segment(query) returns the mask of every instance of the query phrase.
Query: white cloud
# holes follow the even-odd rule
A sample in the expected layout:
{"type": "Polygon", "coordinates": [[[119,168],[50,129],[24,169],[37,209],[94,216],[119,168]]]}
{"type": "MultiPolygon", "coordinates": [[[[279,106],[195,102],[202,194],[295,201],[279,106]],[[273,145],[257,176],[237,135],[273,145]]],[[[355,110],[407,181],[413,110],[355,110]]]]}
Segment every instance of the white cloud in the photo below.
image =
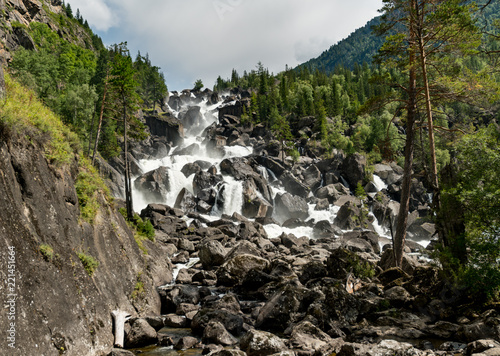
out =
{"type": "Polygon", "coordinates": [[[108,5],[102,0],[72,0],[68,1],[75,15],[78,8],[82,16],[88,21],[92,28],[98,31],[107,31],[112,27],[118,25],[118,20],[108,5]]]}
{"type": "Polygon", "coordinates": [[[139,49],[142,54],[149,53],[152,62],[162,68],[170,90],[191,87],[196,79],[201,78],[207,87],[212,87],[218,75],[229,78],[232,68],[236,68],[241,75],[244,70],[252,70],[260,60],[274,74],[284,69],[286,65],[292,67],[318,55],[377,15],[377,9],[383,5],[381,0],[237,0],[112,0],[70,0],[73,10],[80,6],[81,13],[107,44],[127,41],[133,56],[139,49]]]}

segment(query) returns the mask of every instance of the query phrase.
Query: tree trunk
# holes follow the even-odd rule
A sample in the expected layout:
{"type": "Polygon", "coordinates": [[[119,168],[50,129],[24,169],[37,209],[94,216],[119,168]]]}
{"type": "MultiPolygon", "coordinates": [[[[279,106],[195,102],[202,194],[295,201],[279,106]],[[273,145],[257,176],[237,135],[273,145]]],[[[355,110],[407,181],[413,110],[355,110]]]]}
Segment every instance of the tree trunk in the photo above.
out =
{"type": "Polygon", "coordinates": [[[105,105],[105,101],[107,93],[108,78],[106,76],[106,79],[103,92],[103,98],[102,100],[100,113],[98,126],[94,145],[94,149],[92,159],[92,165],[94,165],[96,155],[99,141],[100,133],[102,125],[103,116],[105,105]]]}
{"type": "Polygon", "coordinates": [[[125,334],[124,325],[126,321],[130,318],[130,314],[124,311],[118,310],[114,310],[111,314],[113,318],[114,326],[114,346],[118,348],[124,348],[124,338],[125,334]]]}
{"type": "Polygon", "coordinates": [[[124,144],[125,178],[125,197],[126,203],[127,217],[131,222],[133,218],[133,206],[131,190],[131,183],[130,168],[128,156],[127,126],[126,107],[126,102],[123,96],[123,111],[124,133],[124,144]]]}
{"type": "Polygon", "coordinates": [[[410,19],[409,58],[409,67],[410,65],[407,110],[406,140],[405,151],[405,160],[402,185],[402,189],[399,214],[398,212],[396,234],[394,240],[394,250],[395,264],[398,268],[402,266],[403,255],[405,243],[411,191],[412,171],[414,147],[414,126],[416,115],[416,100],[417,92],[416,87],[415,50],[415,8],[416,0],[410,0],[410,19]]]}

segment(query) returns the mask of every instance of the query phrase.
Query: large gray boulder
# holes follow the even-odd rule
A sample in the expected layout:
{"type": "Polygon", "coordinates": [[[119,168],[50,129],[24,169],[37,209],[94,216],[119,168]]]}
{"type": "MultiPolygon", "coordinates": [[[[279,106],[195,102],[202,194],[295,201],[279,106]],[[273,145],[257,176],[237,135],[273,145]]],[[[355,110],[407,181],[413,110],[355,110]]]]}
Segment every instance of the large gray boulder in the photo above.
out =
{"type": "Polygon", "coordinates": [[[214,240],[210,240],[202,244],[199,248],[199,253],[198,255],[202,264],[204,269],[211,269],[218,266],[222,265],[224,263],[224,259],[226,255],[226,251],[222,244],[218,241],[214,240]]]}
{"type": "Polygon", "coordinates": [[[155,329],[144,319],[136,319],[131,326],[130,331],[126,335],[126,340],[125,344],[127,348],[135,348],[149,345],[157,343],[157,333],[155,329]]]}
{"type": "Polygon", "coordinates": [[[341,170],[342,174],[349,184],[351,189],[355,189],[358,183],[359,182],[363,183],[365,176],[365,170],[367,162],[365,157],[357,153],[350,155],[344,160],[341,166],[341,170]]]}
{"type": "Polygon", "coordinates": [[[278,353],[287,349],[284,342],[277,336],[271,333],[264,331],[259,330],[251,329],[241,338],[240,345],[240,349],[246,352],[247,355],[252,356],[263,356],[278,353]]]}
{"type": "Polygon", "coordinates": [[[309,207],[305,199],[299,196],[294,196],[288,192],[283,194],[278,194],[275,199],[275,213],[274,215],[278,221],[282,223],[289,219],[296,219],[305,220],[309,216],[308,211],[309,207]]]}
{"type": "Polygon", "coordinates": [[[170,189],[169,176],[169,172],[168,168],[162,166],[152,171],[146,173],[138,177],[134,182],[135,188],[144,193],[151,201],[158,202],[164,202],[170,189]]]}

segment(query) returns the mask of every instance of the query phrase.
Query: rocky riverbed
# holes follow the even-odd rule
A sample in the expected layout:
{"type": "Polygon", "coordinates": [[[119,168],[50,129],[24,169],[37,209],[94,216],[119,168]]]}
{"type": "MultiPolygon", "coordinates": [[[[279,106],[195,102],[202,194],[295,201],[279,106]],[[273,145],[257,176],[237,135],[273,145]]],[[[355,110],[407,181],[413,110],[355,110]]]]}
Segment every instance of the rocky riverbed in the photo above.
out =
{"type": "MultiPolygon", "coordinates": [[[[126,324],[125,347],[139,354],[169,355],[176,350],[192,350],[184,354],[238,355],[500,355],[500,316],[498,308],[479,310],[467,293],[443,281],[438,267],[430,258],[434,228],[429,217],[431,198],[421,181],[414,178],[406,253],[402,269],[392,267],[393,256],[389,231],[399,208],[399,187],[402,171],[395,163],[377,164],[370,173],[364,156],[334,151],[325,159],[318,158],[321,150],[306,139],[295,142],[302,155],[296,162],[283,154],[280,145],[263,125],[242,124],[239,116],[248,100],[248,93],[234,92],[220,105],[221,98],[209,91],[194,94],[187,91],[170,97],[171,113],[145,118],[153,134],[150,139],[132,146],[131,155],[136,193],[150,203],[141,211],[141,218],[150,220],[156,230],[156,245],[149,247],[158,250],[177,268],[170,284],[156,286],[161,300],[161,313],[157,315],[137,315],[126,324]],[[246,147],[246,156],[228,155],[228,148],[246,147]],[[242,200],[235,212],[225,208],[236,195],[242,200]],[[143,170],[151,160],[168,163],[148,171],[143,170]],[[355,189],[361,185],[367,194],[354,196],[355,189]],[[184,131],[193,132],[198,138],[190,141],[184,131]],[[183,165],[174,169],[175,156],[183,165]],[[235,184],[240,188],[227,195],[235,184]],[[195,157],[188,162],[181,157],[195,157]]],[[[120,195],[122,162],[116,159],[109,163],[101,162],[101,170],[107,172],[114,195],[120,195]]],[[[293,129],[303,137],[310,135],[309,123],[305,117],[293,129]]],[[[116,349],[109,355],[125,355],[131,352],[116,349]]]]}

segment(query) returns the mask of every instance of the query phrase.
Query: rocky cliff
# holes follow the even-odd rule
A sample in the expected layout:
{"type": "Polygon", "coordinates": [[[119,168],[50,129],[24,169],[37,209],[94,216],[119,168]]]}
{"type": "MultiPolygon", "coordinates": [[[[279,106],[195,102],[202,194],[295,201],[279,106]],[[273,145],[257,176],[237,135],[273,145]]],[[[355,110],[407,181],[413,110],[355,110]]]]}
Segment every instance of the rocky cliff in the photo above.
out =
{"type": "Polygon", "coordinates": [[[75,20],[68,19],[64,12],[61,0],[0,0],[0,63],[10,61],[11,57],[11,53],[21,46],[31,50],[35,48],[34,42],[27,30],[27,28],[31,22],[38,22],[46,24],[61,37],[71,43],[74,43],[84,48],[90,48],[92,41],[90,32],[83,27],[75,20]]]}
{"type": "Polygon", "coordinates": [[[43,142],[33,138],[32,133],[17,133],[0,126],[0,277],[2,281],[0,292],[5,308],[0,319],[0,348],[9,355],[99,355],[107,353],[113,345],[111,310],[122,309],[133,315],[160,312],[160,301],[154,287],[171,280],[171,263],[152,242],[144,241],[144,245],[150,252],[146,255],[141,251],[125,221],[115,208],[103,202],[93,225],[81,221],[79,204],[74,184],[78,171],[77,156],[71,165],[62,168],[50,165],[45,157],[43,142]],[[77,253],[94,258],[100,264],[90,277],[77,253]]]}

